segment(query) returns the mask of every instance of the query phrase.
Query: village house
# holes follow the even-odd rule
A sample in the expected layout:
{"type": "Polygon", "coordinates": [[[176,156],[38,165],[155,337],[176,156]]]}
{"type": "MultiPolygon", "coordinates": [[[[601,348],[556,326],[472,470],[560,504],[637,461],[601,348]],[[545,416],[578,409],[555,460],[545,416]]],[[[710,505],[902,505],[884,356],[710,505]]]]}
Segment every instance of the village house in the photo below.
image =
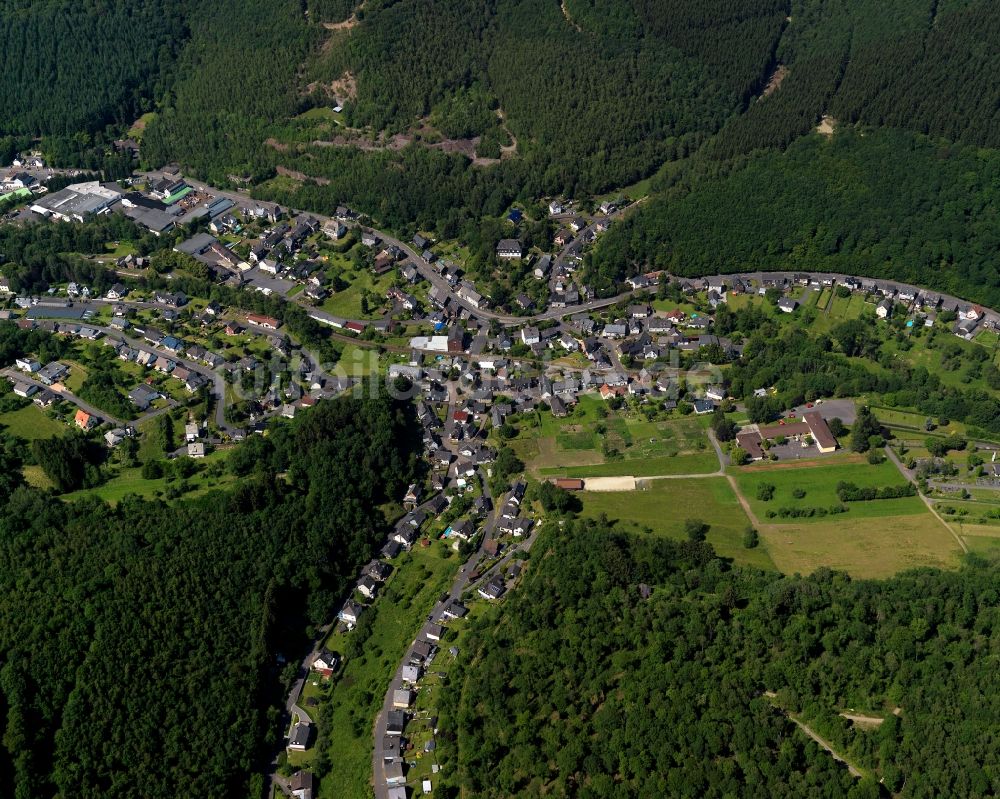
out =
{"type": "Polygon", "coordinates": [[[74,422],[76,426],[82,430],[89,430],[99,425],[101,420],[96,416],[88,413],[81,409],[78,409],[74,417],[74,422]]]}
{"type": "Polygon", "coordinates": [[[313,793],[315,789],[314,782],[314,776],[311,772],[300,770],[293,775],[288,783],[290,792],[295,799],[313,799],[313,793]]]}
{"type": "Polygon", "coordinates": [[[312,725],[304,721],[297,721],[293,726],[289,736],[287,748],[292,751],[304,751],[308,748],[312,732],[312,725]]]}
{"type": "Polygon", "coordinates": [[[269,316],[252,313],[246,315],[246,321],[251,324],[270,330],[277,330],[281,324],[279,320],[269,316]]]}
{"type": "Polygon", "coordinates": [[[519,241],[515,239],[501,239],[497,246],[497,257],[503,259],[520,259],[522,256],[522,247],[519,241]]]}
{"type": "Polygon", "coordinates": [[[338,619],[346,624],[353,626],[357,624],[360,615],[363,609],[363,607],[349,599],[338,613],[338,619]]]}
{"type": "Polygon", "coordinates": [[[128,396],[131,402],[136,406],[139,411],[146,411],[152,403],[161,397],[160,393],[147,384],[140,384],[130,391],[128,396]]]}

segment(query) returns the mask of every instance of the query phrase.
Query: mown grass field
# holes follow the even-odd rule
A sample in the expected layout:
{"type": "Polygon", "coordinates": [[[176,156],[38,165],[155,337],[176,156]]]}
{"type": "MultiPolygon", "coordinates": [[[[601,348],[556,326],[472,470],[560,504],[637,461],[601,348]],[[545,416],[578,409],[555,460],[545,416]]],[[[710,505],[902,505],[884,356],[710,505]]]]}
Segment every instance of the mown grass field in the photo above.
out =
{"type": "Polygon", "coordinates": [[[845,455],[825,459],[769,465],[759,465],[731,469],[732,473],[754,513],[762,523],[805,525],[861,518],[890,517],[925,512],[922,502],[917,496],[890,499],[845,503],[849,509],[846,513],[828,517],[794,518],[767,518],[767,511],[784,507],[799,508],[827,508],[841,504],[835,488],[840,481],[850,482],[862,488],[903,485],[905,481],[893,464],[887,461],[874,466],[857,456],[845,455]],[[774,497],[768,501],[758,499],[758,488],[765,484],[774,486],[774,497]],[[797,490],[805,491],[804,497],[798,498],[793,494],[797,490]]]}
{"type": "MultiPolygon", "coordinates": [[[[441,547],[435,545],[425,549],[418,546],[395,562],[396,569],[374,606],[365,612],[370,614],[371,633],[364,645],[362,657],[347,660],[326,702],[331,703],[332,712],[323,713],[330,726],[324,733],[332,764],[331,772],[321,781],[319,795],[325,799],[371,799],[371,762],[373,746],[372,729],[386,689],[403,655],[439,594],[448,588],[459,566],[458,555],[443,556],[441,547]]],[[[327,647],[343,653],[347,638],[335,633],[327,640],[327,647]]]]}
{"type": "MultiPolygon", "coordinates": [[[[964,426],[952,421],[946,426],[937,428],[931,432],[924,430],[928,415],[892,408],[887,408],[873,404],[869,405],[879,422],[886,426],[911,429],[924,436],[937,435],[964,434],[964,426]]],[[[938,419],[932,419],[936,423],[938,419]]]]}
{"type": "Polygon", "coordinates": [[[378,351],[370,347],[364,347],[351,343],[344,342],[340,358],[335,369],[335,374],[350,377],[366,377],[379,372],[380,356],[378,351]]]}
{"type": "Polygon", "coordinates": [[[380,311],[386,301],[385,296],[394,279],[394,270],[376,278],[367,268],[346,272],[343,276],[350,286],[326,299],[321,306],[323,310],[335,316],[350,319],[374,319],[382,317],[380,311]],[[361,301],[362,295],[366,290],[376,296],[370,300],[368,312],[362,312],[361,301]]]}
{"type": "Polygon", "coordinates": [[[827,518],[823,520],[798,524],[768,524],[761,527],[760,534],[776,567],[785,574],[808,574],[821,567],[843,570],[857,578],[883,578],[907,569],[920,567],[953,568],[958,567],[962,552],[956,540],[936,518],[925,510],[905,515],[885,516],[878,519],[851,517],[850,513],[827,518]]]}
{"type": "MultiPolygon", "coordinates": [[[[93,496],[113,505],[118,503],[126,496],[133,494],[148,499],[165,496],[169,487],[179,485],[181,481],[177,479],[170,480],[166,478],[146,479],[141,476],[141,467],[119,469],[106,483],[93,488],[80,490],[63,495],[64,499],[71,501],[93,496]]],[[[214,489],[224,487],[233,483],[237,479],[226,470],[218,477],[211,476],[202,471],[186,480],[191,489],[183,493],[182,498],[193,498],[204,494],[214,489]]],[[[206,466],[225,459],[226,451],[216,451],[198,461],[206,466]]]]}
{"type": "Polygon", "coordinates": [[[65,433],[69,428],[52,418],[35,405],[31,404],[15,411],[0,414],[0,426],[11,434],[29,441],[42,438],[48,438],[65,433]]]}
{"type": "Polygon", "coordinates": [[[578,492],[583,505],[582,517],[597,518],[605,514],[610,520],[617,520],[623,529],[684,540],[686,536],[684,525],[686,518],[697,518],[711,525],[706,540],[723,556],[744,564],[769,569],[776,568],[764,543],[753,549],[745,549],[742,544],[743,533],[750,522],[725,477],[653,480],[645,490],[618,492],[578,492]]]}

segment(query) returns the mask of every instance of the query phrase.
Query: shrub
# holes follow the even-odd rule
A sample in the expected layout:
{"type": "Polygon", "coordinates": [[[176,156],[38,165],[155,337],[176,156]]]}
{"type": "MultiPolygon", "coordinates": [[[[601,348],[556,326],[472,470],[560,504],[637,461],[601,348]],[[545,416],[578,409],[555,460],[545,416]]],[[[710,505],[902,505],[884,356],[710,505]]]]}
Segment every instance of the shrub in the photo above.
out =
{"type": "Polygon", "coordinates": [[[685,530],[689,540],[696,542],[700,542],[705,541],[709,527],[709,525],[700,519],[692,518],[685,519],[685,530]]]}
{"type": "Polygon", "coordinates": [[[757,486],[756,495],[757,499],[765,502],[769,501],[773,498],[775,491],[775,486],[772,484],[766,483],[762,483],[757,486]]]}

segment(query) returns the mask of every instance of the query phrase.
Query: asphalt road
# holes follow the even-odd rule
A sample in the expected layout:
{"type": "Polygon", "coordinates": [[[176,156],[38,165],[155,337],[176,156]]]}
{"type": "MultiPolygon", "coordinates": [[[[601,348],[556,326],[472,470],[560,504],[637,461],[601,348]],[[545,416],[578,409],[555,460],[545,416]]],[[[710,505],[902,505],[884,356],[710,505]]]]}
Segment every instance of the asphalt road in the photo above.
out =
{"type": "MultiPolygon", "coordinates": [[[[87,413],[104,421],[110,422],[117,427],[124,427],[126,423],[112,416],[106,412],[91,405],[67,390],[59,392],[53,392],[57,396],[70,402],[87,413]]],[[[2,374],[16,382],[22,382],[36,387],[41,390],[52,390],[50,386],[34,379],[30,376],[13,368],[6,368],[2,370],[2,374]]]]}
{"type": "MultiPolygon", "coordinates": [[[[503,503],[497,502],[484,525],[483,539],[477,552],[469,558],[456,577],[445,600],[436,602],[430,612],[428,621],[425,621],[397,668],[387,689],[383,704],[374,726],[373,773],[373,787],[376,799],[387,799],[388,795],[384,769],[384,749],[383,744],[389,712],[393,709],[393,692],[403,687],[402,672],[403,668],[409,661],[412,646],[421,640],[425,640],[432,624],[437,623],[445,607],[453,601],[458,601],[470,583],[470,577],[483,557],[485,541],[492,540],[503,503]]],[[[484,480],[484,495],[489,497],[488,486],[484,480]]]]}
{"type": "Polygon", "coordinates": [[[215,402],[216,422],[218,429],[231,435],[236,429],[227,423],[224,416],[225,406],[225,382],[221,374],[214,372],[209,368],[171,352],[160,349],[143,340],[134,339],[114,329],[95,325],[89,325],[107,335],[121,339],[131,347],[152,350],[183,366],[189,370],[200,375],[212,383],[215,396],[215,402]]]}

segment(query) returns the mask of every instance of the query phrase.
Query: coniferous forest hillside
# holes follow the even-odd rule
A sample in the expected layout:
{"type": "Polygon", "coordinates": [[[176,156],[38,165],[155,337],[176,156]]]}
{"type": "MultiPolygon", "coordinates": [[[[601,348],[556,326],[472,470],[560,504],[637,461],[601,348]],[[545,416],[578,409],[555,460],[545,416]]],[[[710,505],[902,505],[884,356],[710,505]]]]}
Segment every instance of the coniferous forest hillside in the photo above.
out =
{"type": "Polygon", "coordinates": [[[896,130],[858,132],[847,130],[829,140],[819,135],[797,141],[784,152],[769,152],[731,171],[705,170],[685,184],[671,187],[607,234],[591,261],[593,284],[609,292],[625,275],[655,267],[690,276],[750,270],[810,269],[881,277],[905,281],[1000,305],[1000,278],[995,259],[1000,237],[995,221],[1000,205],[1000,151],[948,143],[896,130]]]}
{"type": "MultiPolygon", "coordinates": [[[[483,218],[502,214],[511,204],[556,195],[581,198],[650,177],[655,202],[600,249],[593,268],[600,291],[648,263],[714,271],[762,259],[731,224],[758,230],[771,212],[793,220],[779,241],[754,244],[772,259],[806,251],[866,273],[928,277],[973,299],[991,299],[981,256],[937,204],[892,192],[874,225],[825,189],[844,175],[877,190],[907,181],[911,154],[929,192],[942,185],[952,202],[985,219],[993,212],[985,183],[953,180],[977,147],[1000,148],[999,52],[1000,7],[985,0],[751,0],[565,0],[406,0],[355,5],[346,0],[222,0],[208,5],[172,0],[101,4],[7,0],[0,7],[3,62],[1,151],[11,151],[19,136],[44,134],[61,161],[101,162],[86,154],[111,126],[153,109],[143,136],[143,163],[154,167],[175,160],[218,185],[248,177],[260,195],[323,211],[346,201],[386,226],[473,237],[483,218]],[[735,221],[703,219],[695,213],[729,191],[731,204],[758,182],[765,190],[754,199],[766,213],[735,221]],[[812,133],[823,115],[845,140],[821,158],[805,157],[818,143],[791,145],[812,133]],[[709,228],[703,255],[685,244],[680,226],[694,221],[709,228]],[[901,129],[919,137],[891,136],[871,146],[849,130],[901,129]],[[327,110],[336,103],[344,107],[335,120],[317,124],[309,109],[327,110]],[[270,181],[279,167],[317,180],[270,181]],[[871,175],[873,150],[889,159],[871,175]],[[895,225],[901,217],[930,224],[895,225]],[[928,151],[948,153],[938,165],[928,151]]],[[[988,172],[991,153],[984,152],[976,166],[988,172]]]]}
{"type": "Polygon", "coordinates": [[[128,123],[153,107],[153,98],[164,94],[174,71],[176,55],[187,40],[186,16],[189,3],[184,0],[123,0],[66,2],[62,0],[1,0],[0,5],[0,134],[61,135],[95,132],[110,123],[128,123]]]}

